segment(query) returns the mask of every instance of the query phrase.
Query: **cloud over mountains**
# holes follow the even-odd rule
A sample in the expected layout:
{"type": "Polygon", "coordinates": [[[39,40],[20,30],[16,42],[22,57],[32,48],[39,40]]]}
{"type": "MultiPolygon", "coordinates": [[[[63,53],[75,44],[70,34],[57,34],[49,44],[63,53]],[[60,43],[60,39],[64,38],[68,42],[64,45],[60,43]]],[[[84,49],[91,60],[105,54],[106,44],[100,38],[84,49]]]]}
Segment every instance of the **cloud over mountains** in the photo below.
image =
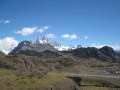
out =
{"type": "Polygon", "coordinates": [[[50,28],[51,27],[47,25],[37,30],[37,32],[41,33],[46,32],[44,31],[50,28]]]}
{"type": "Polygon", "coordinates": [[[26,27],[21,30],[15,31],[14,32],[14,33],[24,35],[22,36],[27,36],[34,33],[36,31],[36,27],[26,27]]]}
{"type": "Polygon", "coordinates": [[[16,40],[12,37],[7,37],[3,39],[0,39],[0,51],[5,52],[3,53],[7,54],[12,50],[18,45],[18,41],[16,40]]]}
{"type": "Polygon", "coordinates": [[[44,30],[48,30],[47,29],[51,27],[49,26],[45,26],[41,28],[40,29],[34,26],[35,27],[24,27],[24,28],[20,30],[14,31],[14,33],[19,34],[23,36],[28,36],[34,33],[35,32],[37,32],[42,33],[46,31],[44,30]]]}

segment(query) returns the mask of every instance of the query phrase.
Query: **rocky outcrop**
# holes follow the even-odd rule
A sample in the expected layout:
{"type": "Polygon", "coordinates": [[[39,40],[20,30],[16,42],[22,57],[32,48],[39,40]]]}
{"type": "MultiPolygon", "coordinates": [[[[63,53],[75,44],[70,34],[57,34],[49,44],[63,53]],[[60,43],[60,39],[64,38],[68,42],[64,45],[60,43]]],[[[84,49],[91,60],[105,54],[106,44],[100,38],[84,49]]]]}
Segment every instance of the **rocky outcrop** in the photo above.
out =
{"type": "Polygon", "coordinates": [[[12,69],[16,69],[15,68],[12,63],[9,62],[11,61],[9,61],[7,56],[2,52],[0,52],[0,68],[12,69]]]}
{"type": "Polygon", "coordinates": [[[56,69],[57,69],[64,66],[65,67],[67,67],[78,64],[78,62],[75,57],[68,54],[66,54],[62,52],[55,52],[48,50],[41,52],[39,52],[31,50],[22,50],[16,54],[13,54],[5,56],[0,58],[0,67],[3,68],[12,69],[17,70],[17,74],[18,76],[22,76],[35,77],[40,78],[47,75],[48,72],[53,70],[56,69]]]}
{"type": "Polygon", "coordinates": [[[40,78],[47,75],[48,72],[52,70],[50,65],[49,65],[44,61],[40,58],[39,58],[36,56],[29,56],[23,55],[19,55],[14,58],[18,61],[17,63],[19,64],[19,68],[18,75],[20,75],[21,77],[21,75],[25,76],[34,77],[40,78]]]}
{"type": "Polygon", "coordinates": [[[19,76],[24,76],[33,77],[40,78],[46,76],[48,72],[52,70],[50,65],[49,65],[44,61],[40,58],[36,57],[38,56],[32,56],[22,55],[18,54],[20,55],[14,55],[10,56],[12,55],[1,57],[0,58],[0,68],[3,68],[15,70],[18,71],[15,73],[19,76]]]}

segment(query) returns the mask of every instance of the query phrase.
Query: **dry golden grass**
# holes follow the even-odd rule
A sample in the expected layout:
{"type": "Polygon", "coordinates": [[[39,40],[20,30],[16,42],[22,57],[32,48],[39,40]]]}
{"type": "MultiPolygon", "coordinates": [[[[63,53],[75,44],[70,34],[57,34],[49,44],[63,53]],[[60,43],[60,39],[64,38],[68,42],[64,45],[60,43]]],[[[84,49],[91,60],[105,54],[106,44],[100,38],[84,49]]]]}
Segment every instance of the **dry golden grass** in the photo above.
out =
{"type": "Polygon", "coordinates": [[[6,70],[0,70],[1,73],[6,74],[7,72],[7,75],[5,76],[0,76],[0,90],[37,90],[44,87],[51,85],[53,85],[54,86],[56,90],[68,90],[66,89],[72,90],[70,89],[74,86],[73,84],[74,82],[70,79],[68,78],[64,75],[56,72],[52,72],[48,73],[48,75],[40,79],[33,77],[32,78],[26,77],[22,77],[15,75],[17,74],[12,74],[11,71],[4,69],[6,70]]]}

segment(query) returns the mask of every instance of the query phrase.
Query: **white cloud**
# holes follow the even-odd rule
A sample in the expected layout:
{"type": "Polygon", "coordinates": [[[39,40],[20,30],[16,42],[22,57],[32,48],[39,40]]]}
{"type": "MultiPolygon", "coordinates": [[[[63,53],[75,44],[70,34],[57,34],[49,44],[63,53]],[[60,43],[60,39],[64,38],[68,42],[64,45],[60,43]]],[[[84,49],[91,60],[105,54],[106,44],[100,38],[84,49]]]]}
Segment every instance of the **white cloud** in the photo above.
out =
{"type": "Polygon", "coordinates": [[[47,25],[42,28],[45,29],[45,30],[51,27],[47,25]]]}
{"type": "Polygon", "coordinates": [[[11,23],[10,22],[10,20],[0,20],[0,23],[7,24],[11,23]]]}
{"type": "Polygon", "coordinates": [[[75,39],[77,39],[78,38],[76,34],[68,35],[70,34],[65,34],[60,37],[65,38],[70,40],[75,39]]]}
{"type": "Polygon", "coordinates": [[[36,27],[26,27],[21,30],[15,31],[16,34],[20,34],[24,36],[27,36],[34,33],[36,31],[36,27]]]}
{"type": "Polygon", "coordinates": [[[67,34],[65,34],[61,36],[63,37],[61,38],[69,38],[71,36],[67,34]]]}
{"type": "Polygon", "coordinates": [[[18,41],[16,40],[12,37],[7,37],[3,39],[0,39],[0,51],[5,52],[3,53],[7,54],[13,50],[18,44],[18,41]]]}
{"type": "Polygon", "coordinates": [[[55,38],[55,35],[53,34],[47,34],[47,37],[50,38],[55,38]]]}
{"type": "Polygon", "coordinates": [[[10,23],[10,20],[7,20],[3,21],[4,24],[6,24],[10,23]]]}
{"type": "Polygon", "coordinates": [[[50,26],[46,25],[48,26],[45,26],[41,28],[38,30],[36,31],[40,33],[46,32],[44,31],[50,28],[50,26]]]}
{"type": "Polygon", "coordinates": [[[120,46],[116,44],[117,45],[106,45],[100,44],[98,45],[94,43],[90,45],[93,47],[100,48],[101,48],[105,46],[107,46],[111,47],[115,50],[120,50],[120,46]]]}
{"type": "Polygon", "coordinates": [[[41,29],[37,30],[37,32],[42,33],[45,31],[45,29],[44,31],[41,27],[41,29]]]}
{"type": "Polygon", "coordinates": [[[85,34],[84,39],[88,39],[88,36],[86,35],[85,34]]]}
{"type": "Polygon", "coordinates": [[[77,39],[77,35],[74,34],[70,36],[70,39],[77,39]]]}
{"type": "MultiPolygon", "coordinates": [[[[34,26],[35,27],[24,27],[22,30],[14,31],[14,33],[24,35],[22,36],[27,36],[34,33],[35,31],[41,33],[42,33],[49,28],[51,27],[49,26],[45,26],[39,29],[38,28],[34,26]]],[[[7,20],[6,23],[8,22],[7,20]]]]}

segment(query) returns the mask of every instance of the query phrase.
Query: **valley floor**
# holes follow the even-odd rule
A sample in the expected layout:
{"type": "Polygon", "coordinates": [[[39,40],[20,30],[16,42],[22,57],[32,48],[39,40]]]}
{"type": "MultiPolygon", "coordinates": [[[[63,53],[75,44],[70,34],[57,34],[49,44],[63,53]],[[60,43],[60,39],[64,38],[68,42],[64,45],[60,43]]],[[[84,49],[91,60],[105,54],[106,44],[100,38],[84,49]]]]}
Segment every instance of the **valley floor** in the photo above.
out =
{"type": "Polygon", "coordinates": [[[56,71],[49,72],[48,75],[40,79],[36,78],[31,76],[32,77],[26,77],[16,76],[18,75],[14,74],[14,70],[11,71],[6,69],[0,69],[0,90],[120,90],[120,77],[119,79],[103,77],[100,78],[100,77],[81,76],[76,74],[77,75],[75,75],[68,73],[64,73],[56,71]]]}

